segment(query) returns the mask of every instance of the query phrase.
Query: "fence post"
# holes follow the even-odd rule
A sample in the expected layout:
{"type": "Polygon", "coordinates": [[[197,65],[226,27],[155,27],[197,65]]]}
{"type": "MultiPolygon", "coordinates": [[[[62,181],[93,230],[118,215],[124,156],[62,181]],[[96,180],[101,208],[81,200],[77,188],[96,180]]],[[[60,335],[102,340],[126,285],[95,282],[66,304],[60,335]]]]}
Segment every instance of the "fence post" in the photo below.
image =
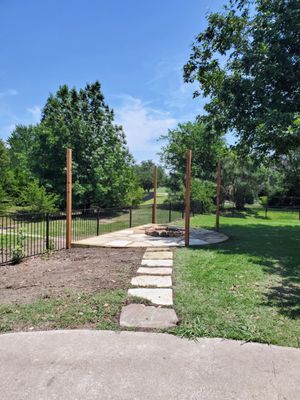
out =
{"type": "Polygon", "coordinates": [[[189,246],[190,236],[190,201],[191,181],[191,167],[192,151],[188,149],[186,156],[186,185],[185,206],[185,246],[189,246]]]}
{"type": "Polygon", "coordinates": [[[182,219],[184,219],[184,203],[182,203],[181,208],[182,219]]]}
{"type": "Polygon", "coordinates": [[[98,206],[97,211],[97,236],[99,236],[99,232],[100,218],[100,211],[98,206]]]}
{"type": "Polygon", "coordinates": [[[47,212],[46,215],[46,250],[49,250],[50,246],[49,237],[49,229],[50,221],[49,212],[47,212]]]}
{"type": "Polygon", "coordinates": [[[66,164],[67,169],[66,198],[66,248],[69,249],[71,248],[71,244],[72,238],[71,239],[72,219],[72,149],[67,149],[67,160],[66,164]]]}
{"type": "Polygon", "coordinates": [[[169,202],[169,224],[172,220],[172,204],[173,203],[169,202]]]}
{"type": "Polygon", "coordinates": [[[129,213],[129,226],[131,229],[132,225],[132,206],[130,206],[129,213]]]}
{"type": "Polygon", "coordinates": [[[216,230],[219,231],[220,210],[220,200],[221,182],[221,165],[220,161],[218,161],[217,166],[217,184],[216,203],[216,230]]]}
{"type": "MultiPolygon", "coordinates": [[[[265,207],[265,218],[267,218],[268,208],[267,204],[265,207]]],[[[299,210],[299,214],[300,216],[300,212],[299,210]]]]}
{"type": "Polygon", "coordinates": [[[152,219],[152,223],[155,224],[156,224],[157,220],[156,214],[157,202],[157,168],[155,165],[154,170],[154,195],[153,202],[152,219]]]}

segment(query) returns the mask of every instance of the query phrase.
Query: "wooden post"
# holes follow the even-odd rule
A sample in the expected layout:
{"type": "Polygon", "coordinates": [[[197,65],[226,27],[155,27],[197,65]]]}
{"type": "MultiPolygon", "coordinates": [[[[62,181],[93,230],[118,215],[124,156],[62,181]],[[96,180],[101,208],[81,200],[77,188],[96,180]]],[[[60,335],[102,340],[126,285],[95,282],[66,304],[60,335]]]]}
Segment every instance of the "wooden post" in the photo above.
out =
{"type": "Polygon", "coordinates": [[[191,167],[192,151],[188,150],[186,154],[186,185],[185,206],[185,246],[189,246],[190,232],[190,201],[191,181],[191,167]]]}
{"type": "Polygon", "coordinates": [[[71,248],[72,234],[71,236],[72,224],[72,149],[67,149],[67,158],[66,162],[67,172],[66,193],[66,248],[69,249],[71,248]]]}
{"type": "Polygon", "coordinates": [[[155,224],[157,223],[157,215],[156,211],[157,207],[157,168],[155,165],[154,170],[154,193],[153,204],[152,219],[152,223],[155,224]]]}
{"type": "Polygon", "coordinates": [[[220,200],[221,182],[221,165],[220,161],[218,161],[217,166],[217,174],[216,181],[217,185],[216,200],[216,230],[219,231],[220,210],[220,200]]]}

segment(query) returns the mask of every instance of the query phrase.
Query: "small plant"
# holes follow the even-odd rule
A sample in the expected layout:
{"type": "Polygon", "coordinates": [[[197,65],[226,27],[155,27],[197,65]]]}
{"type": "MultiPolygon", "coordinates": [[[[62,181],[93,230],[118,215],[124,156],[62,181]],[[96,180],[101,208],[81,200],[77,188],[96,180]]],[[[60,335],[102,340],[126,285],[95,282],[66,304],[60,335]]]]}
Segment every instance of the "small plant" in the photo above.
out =
{"type": "Polygon", "coordinates": [[[23,230],[21,229],[17,231],[16,238],[16,244],[14,248],[12,250],[12,262],[13,264],[17,264],[21,262],[21,261],[24,257],[24,242],[26,237],[23,230]]]}

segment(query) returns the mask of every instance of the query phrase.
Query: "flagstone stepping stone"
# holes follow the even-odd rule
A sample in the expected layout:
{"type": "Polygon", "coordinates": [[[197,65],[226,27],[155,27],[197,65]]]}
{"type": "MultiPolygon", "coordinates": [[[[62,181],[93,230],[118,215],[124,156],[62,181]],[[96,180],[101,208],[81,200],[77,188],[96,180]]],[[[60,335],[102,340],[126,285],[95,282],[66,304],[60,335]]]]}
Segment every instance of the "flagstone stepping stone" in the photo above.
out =
{"type": "Polygon", "coordinates": [[[129,243],[130,245],[130,241],[120,240],[114,240],[109,242],[108,241],[107,245],[113,247],[126,247],[129,243]]]}
{"type": "Polygon", "coordinates": [[[178,323],[178,319],[176,314],[174,310],[169,308],[165,308],[150,306],[146,306],[142,304],[130,304],[123,307],[121,312],[120,319],[120,325],[124,327],[151,328],[163,329],[164,328],[174,327],[178,323]]]}
{"type": "Polygon", "coordinates": [[[157,251],[155,252],[149,251],[144,253],[143,259],[172,259],[173,257],[173,253],[168,251],[157,251]]]}
{"type": "Polygon", "coordinates": [[[173,265],[173,260],[163,259],[143,259],[141,264],[144,266],[153,267],[172,267],[173,265]]]}
{"type": "Polygon", "coordinates": [[[143,298],[150,301],[154,304],[161,305],[165,305],[169,306],[173,305],[173,296],[172,289],[162,288],[133,288],[128,290],[128,295],[143,298]]]}
{"type": "Polygon", "coordinates": [[[169,251],[171,250],[167,247],[163,247],[157,246],[159,247],[151,248],[147,248],[145,252],[145,254],[149,252],[157,252],[164,251],[162,252],[169,251]]]}
{"type": "Polygon", "coordinates": [[[171,275],[172,273],[172,268],[164,267],[140,267],[137,271],[137,273],[143,274],[156,275],[171,275]]]}
{"type": "Polygon", "coordinates": [[[131,285],[135,286],[144,287],[152,286],[157,287],[171,287],[172,285],[172,281],[171,276],[167,276],[147,275],[142,275],[134,277],[131,280],[131,285]]]}

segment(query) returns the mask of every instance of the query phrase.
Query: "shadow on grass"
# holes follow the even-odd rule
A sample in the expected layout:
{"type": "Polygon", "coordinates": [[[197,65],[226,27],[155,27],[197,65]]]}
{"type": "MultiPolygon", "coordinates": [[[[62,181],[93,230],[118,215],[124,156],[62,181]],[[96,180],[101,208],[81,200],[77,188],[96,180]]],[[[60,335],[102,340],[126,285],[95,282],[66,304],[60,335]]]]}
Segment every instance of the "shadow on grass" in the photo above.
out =
{"type": "Polygon", "coordinates": [[[258,210],[246,208],[245,209],[240,211],[234,208],[229,208],[231,209],[223,209],[221,213],[222,217],[229,218],[238,218],[245,219],[249,217],[255,218],[258,219],[266,220],[271,219],[267,216],[261,215],[258,212],[263,210],[258,210]]]}
{"type": "Polygon", "coordinates": [[[222,231],[230,237],[228,241],[221,244],[207,247],[201,249],[209,251],[213,248],[220,254],[233,255],[245,255],[253,259],[253,262],[261,265],[264,271],[272,275],[276,275],[282,279],[272,286],[267,288],[264,294],[265,298],[263,305],[270,307],[276,307],[281,314],[295,320],[300,317],[300,227],[287,225],[277,226],[269,226],[265,224],[250,224],[248,225],[227,225],[222,231]]]}

